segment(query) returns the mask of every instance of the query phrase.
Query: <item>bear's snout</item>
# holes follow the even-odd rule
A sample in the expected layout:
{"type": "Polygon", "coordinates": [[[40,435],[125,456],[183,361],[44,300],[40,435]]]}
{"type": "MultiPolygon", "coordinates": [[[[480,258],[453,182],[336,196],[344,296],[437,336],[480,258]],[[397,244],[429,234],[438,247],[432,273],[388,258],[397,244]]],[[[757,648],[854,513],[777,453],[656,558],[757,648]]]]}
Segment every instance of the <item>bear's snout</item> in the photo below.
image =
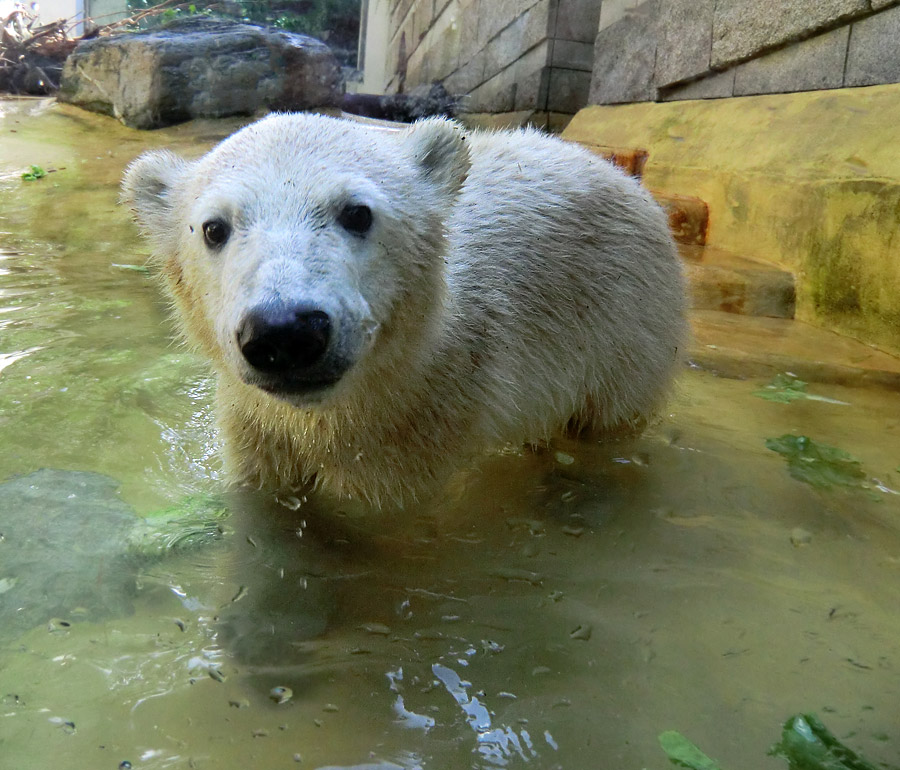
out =
{"type": "Polygon", "coordinates": [[[320,309],[306,305],[285,306],[269,304],[254,308],[247,312],[236,331],[236,342],[243,357],[254,373],[253,382],[269,392],[298,392],[333,384],[342,372],[327,364],[327,353],[332,333],[332,322],[329,314],[320,309]]]}

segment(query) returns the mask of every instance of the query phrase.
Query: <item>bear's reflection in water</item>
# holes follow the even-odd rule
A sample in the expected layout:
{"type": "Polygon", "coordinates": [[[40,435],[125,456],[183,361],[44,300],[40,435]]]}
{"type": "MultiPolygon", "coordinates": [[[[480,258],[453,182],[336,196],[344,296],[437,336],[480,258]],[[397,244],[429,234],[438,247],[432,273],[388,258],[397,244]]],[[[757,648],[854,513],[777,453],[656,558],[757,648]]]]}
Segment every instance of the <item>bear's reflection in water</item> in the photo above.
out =
{"type": "MultiPolygon", "coordinates": [[[[392,639],[394,643],[425,638],[478,638],[471,625],[500,628],[503,614],[480,620],[466,610],[474,593],[495,594],[500,587],[518,584],[529,587],[536,596],[546,593],[541,569],[543,545],[550,541],[548,527],[558,536],[573,538],[599,530],[605,517],[624,502],[625,485],[611,477],[585,479],[583,469],[565,464],[575,458],[566,452],[542,448],[486,458],[477,469],[458,474],[439,499],[425,504],[374,512],[367,505],[315,496],[278,498],[261,492],[237,491],[229,498],[235,535],[228,573],[237,586],[234,598],[220,615],[222,638],[241,661],[252,666],[295,665],[309,662],[314,640],[337,628],[343,633],[361,632],[357,654],[370,655],[373,640],[392,639]]],[[[632,461],[624,461],[614,468],[622,475],[633,475],[632,461]]]]}
{"type": "MultiPolygon", "coordinates": [[[[643,462],[603,463],[603,480],[583,469],[573,442],[562,448],[489,457],[475,470],[458,476],[443,498],[428,505],[381,513],[312,497],[294,510],[295,500],[278,501],[260,493],[241,492],[232,498],[234,537],[227,572],[236,587],[234,598],[218,615],[219,640],[259,699],[287,689],[296,696],[348,687],[384,717],[393,712],[395,724],[421,731],[407,738],[423,753],[458,750],[461,725],[468,725],[474,753],[490,765],[554,754],[556,741],[549,725],[524,699],[550,697],[544,687],[575,664],[570,655],[592,637],[592,619],[582,616],[566,597],[571,543],[600,534],[605,521],[623,506],[643,462]]],[[[633,441],[606,447],[601,453],[634,452],[633,441]]],[[[562,708],[568,699],[556,694],[562,708]]]]}

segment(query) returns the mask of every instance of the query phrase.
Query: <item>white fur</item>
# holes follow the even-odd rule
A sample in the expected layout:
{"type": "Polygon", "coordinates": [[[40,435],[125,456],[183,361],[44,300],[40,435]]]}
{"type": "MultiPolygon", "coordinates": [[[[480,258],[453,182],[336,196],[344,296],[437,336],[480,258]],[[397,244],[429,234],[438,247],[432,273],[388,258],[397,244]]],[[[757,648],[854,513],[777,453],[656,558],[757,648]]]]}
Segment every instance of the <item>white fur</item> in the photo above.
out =
{"type": "Polygon", "coordinates": [[[183,331],[213,361],[220,379],[216,403],[235,480],[285,490],[312,483],[339,496],[359,496],[377,504],[427,494],[469,455],[508,443],[544,440],[572,419],[596,427],[615,427],[648,415],[666,393],[685,335],[683,274],[662,211],[638,184],[592,153],[534,131],[470,133],[450,121],[428,119],[402,132],[387,132],[344,120],[299,114],[271,116],[242,130],[193,164],[159,151],[142,156],[127,171],[123,190],[159,254],[183,331]],[[235,328],[248,308],[272,295],[319,304],[335,319],[337,343],[354,364],[332,389],[306,398],[277,399],[254,386],[235,342],[235,328]],[[375,216],[372,230],[364,239],[345,232],[334,219],[346,201],[368,205],[375,216]],[[202,240],[201,223],[216,215],[233,223],[233,236],[219,253],[211,253],[202,240]]]}

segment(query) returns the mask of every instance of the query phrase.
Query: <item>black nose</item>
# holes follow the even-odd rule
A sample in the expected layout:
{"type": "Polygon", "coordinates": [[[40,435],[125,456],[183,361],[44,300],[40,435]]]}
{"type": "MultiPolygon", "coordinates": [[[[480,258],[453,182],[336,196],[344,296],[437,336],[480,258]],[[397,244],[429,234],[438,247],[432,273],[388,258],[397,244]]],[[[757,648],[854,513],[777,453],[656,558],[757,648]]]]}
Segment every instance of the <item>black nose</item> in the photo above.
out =
{"type": "Polygon", "coordinates": [[[299,374],[317,364],[323,357],[328,345],[331,327],[330,319],[327,313],[304,306],[285,307],[277,306],[264,306],[250,311],[239,326],[236,334],[238,346],[247,362],[255,369],[263,373],[276,375],[299,374]]]}

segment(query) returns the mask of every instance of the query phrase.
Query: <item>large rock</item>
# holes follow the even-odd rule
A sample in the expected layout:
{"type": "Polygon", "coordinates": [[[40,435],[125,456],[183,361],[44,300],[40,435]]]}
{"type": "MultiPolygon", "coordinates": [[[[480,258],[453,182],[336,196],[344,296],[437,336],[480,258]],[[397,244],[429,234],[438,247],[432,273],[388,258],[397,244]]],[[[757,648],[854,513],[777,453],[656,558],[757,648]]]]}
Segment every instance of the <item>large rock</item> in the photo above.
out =
{"type": "Polygon", "coordinates": [[[341,93],[340,68],[328,47],[316,39],[275,29],[201,17],[175,22],[153,30],[82,41],[65,64],[58,99],[87,109],[115,116],[128,126],[145,129],[160,127],[200,117],[212,118],[253,113],[262,108],[277,110],[296,110],[339,105],[341,93]]]}

